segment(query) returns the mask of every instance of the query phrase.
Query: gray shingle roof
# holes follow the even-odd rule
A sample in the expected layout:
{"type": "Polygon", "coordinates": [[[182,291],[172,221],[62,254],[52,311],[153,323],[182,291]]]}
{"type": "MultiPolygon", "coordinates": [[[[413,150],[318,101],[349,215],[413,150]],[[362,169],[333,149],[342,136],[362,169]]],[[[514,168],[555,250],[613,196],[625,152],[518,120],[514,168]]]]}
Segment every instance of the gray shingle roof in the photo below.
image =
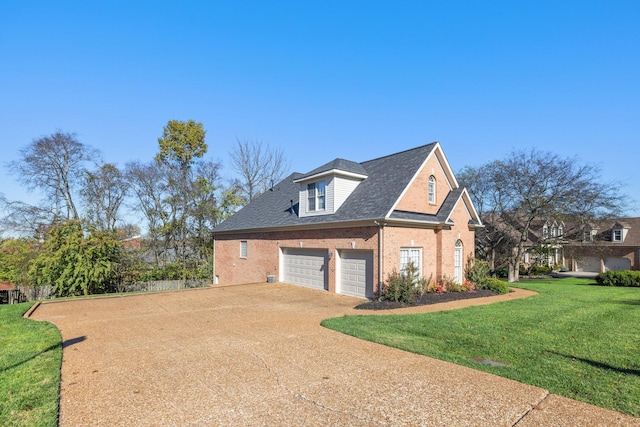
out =
{"type": "Polygon", "coordinates": [[[338,158],[326,164],[315,169],[308,173],[301,176],[300,179],[302,179],[320,174],[326,172],[333,170],[338,170],[346,172],[353,173],[361,175],[367,175],[367,171],[365,169],[362,164],[347,160],[338,158]]]}
{"type": "MultiPolygon", "coordinates": [[[[357,221],[385,219],[395,203],[425,160],[436,146],[436,142],[420,147],[361,163],[352,162],[342,159],[337,159],[306,174],[293,173],[216,227],[213,233],[249,230],[255,230],[279,227],[290,227],[317,224],[327,224],[357,221]],[[367,176],[334,214],[299,218],[298,211],[299,184],[294,181],[334,169],[345,170],[349,172],[359,173],[367,176]]],[[[396,211],[389,217],[399,219],[411,219],[442,222],[446,220],[461,194],[462,189],[454,189],[448,196],[437,215],[428,215],[396,211]]]]}

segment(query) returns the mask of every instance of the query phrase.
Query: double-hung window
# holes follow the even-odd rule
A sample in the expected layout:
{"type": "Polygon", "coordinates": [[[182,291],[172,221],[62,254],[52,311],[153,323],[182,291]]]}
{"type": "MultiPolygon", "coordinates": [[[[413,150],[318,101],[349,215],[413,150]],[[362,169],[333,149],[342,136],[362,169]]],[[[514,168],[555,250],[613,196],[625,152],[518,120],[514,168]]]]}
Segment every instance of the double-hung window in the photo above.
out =
{"type": "Polygon", "coordinates": [[[401,248],[400,253],[400,269],[401,273],[405,273],[410,263],[412,263],[417,272],[419,276],[422,276],[422,248],[401,248]]]}
{"type": "Polygon", "coordinates": [[[247,248],[248,244],[247,241],[241,241],[240,244],[240,258],[247,258],[248,249],[247,248]]]}
{"type": "Polygon", "coordinates": [[[307,196],[308,200],[307,207],[307,211],[311,212],[316,211],[320,211],[325,210],[326,204],[326,183],[323,181],[307,184],[307,196]]]}
{"type": "Polygon", "coordinates": [[[621,242],[622,240],[622,230],[618,229],[614,229],[616,230],[613,230],[613,239],[611,239],[615,242],[621,242]]]}

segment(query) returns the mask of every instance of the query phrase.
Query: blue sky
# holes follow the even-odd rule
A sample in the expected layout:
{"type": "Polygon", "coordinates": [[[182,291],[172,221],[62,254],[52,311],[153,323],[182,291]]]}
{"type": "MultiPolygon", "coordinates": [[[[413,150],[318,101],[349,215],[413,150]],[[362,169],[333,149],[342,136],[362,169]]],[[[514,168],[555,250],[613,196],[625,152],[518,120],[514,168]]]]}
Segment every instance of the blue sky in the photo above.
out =
{"type": "MultiPolygon", "coordinates": [[[[604,180],[627,182],[623,192],[640,202],[640,2],[636,1],[388,1],[189,1],[173,2],[10,1],[0,4],[0,192],[10,199],[29,199],[7,171],[6,163],[17,158],[19,149],[38,137],[60,130],[77,133],[81,141],[102,151],[104,160],[122,166],[130,160],[151,160],[158,150],[157,139],[169,119],[202,121],[207,132],[208,158],[223,162],[225,177],[233,177],[227,156],[236,138],[260,140],[283,149],[293,166],[291,171],[306,172],[339,156],[359,162],[439,140],[454,170],[505,157],[514,149],[533,147],[601,166],[604,180]]],[[[629,204],[629,215],[640,216],[640,203],[629,204]]]]}

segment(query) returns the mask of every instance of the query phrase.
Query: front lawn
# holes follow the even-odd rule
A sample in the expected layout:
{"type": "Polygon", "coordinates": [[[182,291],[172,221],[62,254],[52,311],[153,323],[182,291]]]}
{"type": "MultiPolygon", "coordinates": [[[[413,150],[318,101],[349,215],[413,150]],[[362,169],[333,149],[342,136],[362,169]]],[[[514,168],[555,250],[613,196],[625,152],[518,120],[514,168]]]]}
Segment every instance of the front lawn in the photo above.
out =
{"type": "Polygon", "coordinates": [[[25,319],[21,316],[31,307],[33,302],[11,305],[0,305],[0,426],[56,426],[58,418],[60,371],[62,352],[61,334],[53,324],[25,319]]]}
{"type": "Polygon", "coordinates": [[[517,286],[539,292],[538,296],[458,310],[409,315],[369,316],[348,316],[325,320],[322,324],[326,327],[360,338],[477,369],[547,389],[553,393],[614,410],[634,416],[640,416],[640,289],[592,286],[592,280],[568,278],[521,282],[517,286]],[[508,365],[498,366],[486,365],[486,360],[508,365]]]}

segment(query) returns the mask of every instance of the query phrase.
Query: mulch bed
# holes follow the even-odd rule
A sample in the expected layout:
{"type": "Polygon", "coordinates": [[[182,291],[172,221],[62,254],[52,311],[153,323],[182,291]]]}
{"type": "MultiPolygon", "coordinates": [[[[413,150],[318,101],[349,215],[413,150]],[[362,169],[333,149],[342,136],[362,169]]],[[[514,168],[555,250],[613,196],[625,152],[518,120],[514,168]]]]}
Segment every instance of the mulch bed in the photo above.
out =
{"type": "Polygon", "coordinates": [[[417,306],[441,303],[467,299],[487,297],[496,295],[496,293],[490,290],[481,289],[470,292],[456,292],[434,293],[428,293],[424,295],[414,304],[409,304],[393,301],[379,301],[375,300],[366,302],[355,307],[355,309],[370,310],[384,310],[417,306]]]}

